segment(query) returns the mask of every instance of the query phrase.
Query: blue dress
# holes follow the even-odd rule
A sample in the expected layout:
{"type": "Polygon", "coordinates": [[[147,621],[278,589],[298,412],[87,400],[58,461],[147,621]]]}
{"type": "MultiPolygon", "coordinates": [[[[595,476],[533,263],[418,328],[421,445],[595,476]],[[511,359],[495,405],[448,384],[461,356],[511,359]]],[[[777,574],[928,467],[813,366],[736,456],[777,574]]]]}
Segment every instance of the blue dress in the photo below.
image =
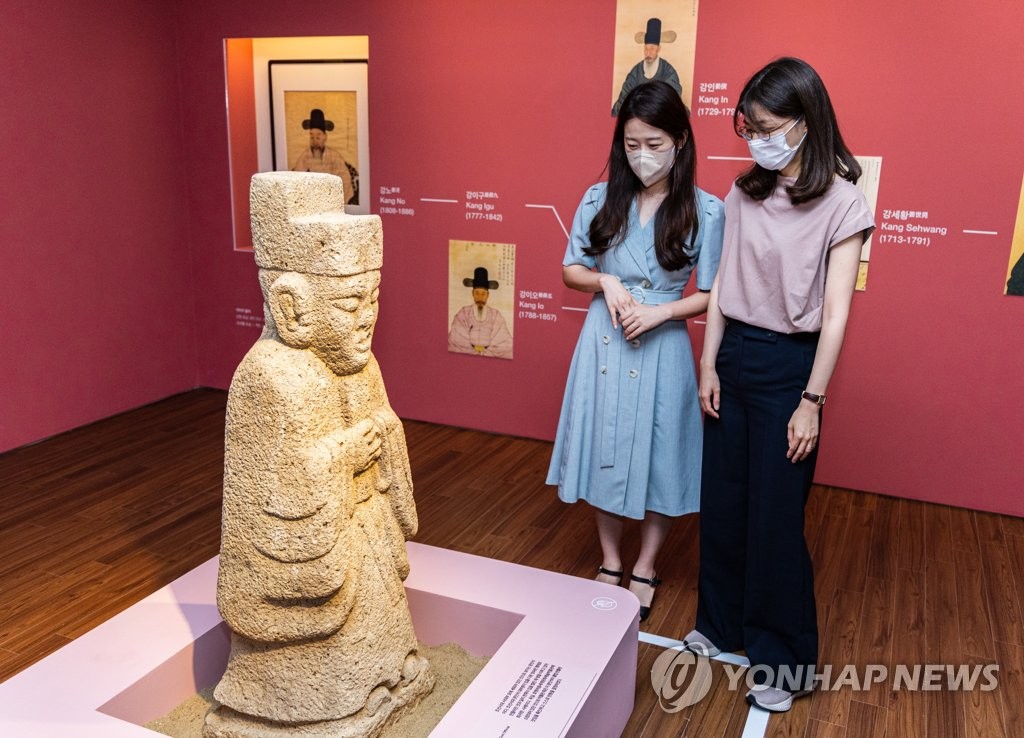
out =
{"type": "MultiPolygon", "coordinates": [[[[647,509],[670,517],[699,510],[702,428],[694,360],[685,321],[668,321],[630,341],[624,339],[622,329],[613,329],[603,293],[594,294],[571,363],[547,483],[558,486],[561,500],[572,503],[581,500],[610,513],[641,520],[647,509]]],[[[576,213],[563,265],[580,264],[616,276],[638,300],[646,304],[659,304],[680,299],[692,271],[696,269],[697,288],[710,291],[720,259],[724,225],[724,206],[719,199],[697,188],[698,241],[685,249],[692,263],[678,271],[666,271],[657,261],[654,246],[654,218],[641,227],[636,202],[631,206],[626,238],[597,258],[585,255],[590,223],[604,202],[607,184],[601,183],[589,188],[576,213]]]]}

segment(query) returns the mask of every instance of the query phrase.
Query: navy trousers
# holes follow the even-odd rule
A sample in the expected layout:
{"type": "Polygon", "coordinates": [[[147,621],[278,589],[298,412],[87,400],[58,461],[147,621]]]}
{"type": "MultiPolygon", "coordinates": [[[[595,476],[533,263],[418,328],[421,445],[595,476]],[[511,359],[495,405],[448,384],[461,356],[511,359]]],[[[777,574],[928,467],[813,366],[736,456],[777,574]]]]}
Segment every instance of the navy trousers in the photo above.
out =
{"type": "Polygon", "coordinates": [[[795,465],[787,457],[787,426],[808,380],[817,345],[818,333],[784,334],[729,320],[716,361],[721,387],[719,419],[705,417],[701,499],[699,596],[696,628],[724,651],[745,650],[751,662],[753,682],[795,691],[809,686],[817,659],[818,639],[812,565],[804,536],[804,511],[814,474],[817,450],[795,465]]]}

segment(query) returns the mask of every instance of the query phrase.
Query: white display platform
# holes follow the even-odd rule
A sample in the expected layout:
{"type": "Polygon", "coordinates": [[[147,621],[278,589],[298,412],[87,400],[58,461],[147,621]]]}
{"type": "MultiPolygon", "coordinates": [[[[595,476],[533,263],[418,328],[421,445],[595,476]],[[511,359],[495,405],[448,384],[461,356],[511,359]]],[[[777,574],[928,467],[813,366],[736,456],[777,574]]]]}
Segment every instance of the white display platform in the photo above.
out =
{"type": "MultiPolygon", "coordinates": [[[[432,738],[533,738],[563,736],[571,738],[619,738],[632,710],[636,673],[639,604],[624,588],[410,542],[408,550],[412,571],[405,585],[418,638],[428,646],[454,641],[473,654],[491,656],[487,665],[432,733],[432,738]]],[[[7,738],[113,738],[157,735],[141,726],[219,680],[228,656],[228,632],[215,605],[217,559],[212,559],[0,685],[0,736],[7,738]]]]}

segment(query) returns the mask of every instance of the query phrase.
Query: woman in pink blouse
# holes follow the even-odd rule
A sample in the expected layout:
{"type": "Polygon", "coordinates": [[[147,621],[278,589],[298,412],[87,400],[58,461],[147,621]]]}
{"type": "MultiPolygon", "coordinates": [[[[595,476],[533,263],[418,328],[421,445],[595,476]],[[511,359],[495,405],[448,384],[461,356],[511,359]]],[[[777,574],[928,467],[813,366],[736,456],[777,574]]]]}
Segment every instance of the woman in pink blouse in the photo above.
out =
{"type": "Polygon", "coordinates": [[[858,272],[861,246],[874,228],[872,212],[855,184],[862,171],[842,139],[827,91],[817,73],[800,59],[782,58],[759,70],[742,89],[734,117],[735,132],[746,140],[755,164],[736,179],[725,201],[726,223],[721,266],[712,288],[700,370],[699,393],[705,417],[701,501],[701,565],[696,629],[684,638],[688,649],[703,655],[745,649],[750,661],[748,702],[770,711],[788,711],[794,698],[807,693],[813,682],[818,643],[812,564],[803,535],[804,508],[814,475],[822,408],[840,352],[858,272]]]}

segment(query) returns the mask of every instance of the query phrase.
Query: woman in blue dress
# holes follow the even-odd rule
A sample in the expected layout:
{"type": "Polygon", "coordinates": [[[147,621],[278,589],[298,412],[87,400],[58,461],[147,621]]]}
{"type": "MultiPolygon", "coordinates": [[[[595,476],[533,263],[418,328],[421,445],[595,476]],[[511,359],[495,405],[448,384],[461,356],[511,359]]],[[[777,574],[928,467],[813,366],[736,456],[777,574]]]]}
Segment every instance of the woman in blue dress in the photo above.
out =
{"type": "Polygon", "coordinates": [[[723,236],[723,202],[695,187],[696,153],[688,113],[679,96],[668,84],[654,81],[636,87],[624,101],[617,120],[608,164],[609,180],[590,187],[577,210],[563,265],[563,279],[567,287],[594,294],[571,364],[547,482],[558,486],[560,498],[568,503],[584,500],[594,507],[603,558],[597,579],[617,585],[623,574],[620,546],[625,517],[642,520],[640,553],[631,571],[630,588],[641,602],[641,620],[648,615],[658,583],[654,561],[675,517],[698,510],[702,429],[693,356],[685,320],[704,313],[719,260],[723,236]],[[695,269],[697,292],[683,298],[683,290],[695,269]]]}

